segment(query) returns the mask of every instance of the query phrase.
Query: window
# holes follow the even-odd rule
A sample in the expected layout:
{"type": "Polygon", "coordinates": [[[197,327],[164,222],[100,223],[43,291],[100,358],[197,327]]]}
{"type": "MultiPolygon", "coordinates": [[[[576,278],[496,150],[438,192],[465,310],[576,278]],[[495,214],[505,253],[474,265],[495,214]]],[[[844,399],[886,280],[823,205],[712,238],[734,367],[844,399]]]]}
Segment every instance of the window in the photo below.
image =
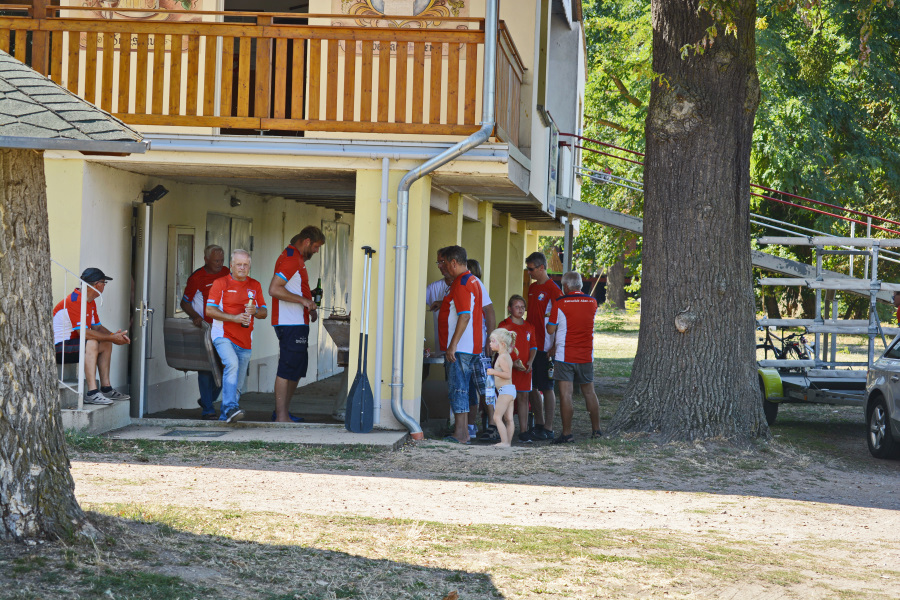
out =
{"type": "Polygon", "coordinates": [[[180,303],[187,280],[194,270],[195,232],[194,227],[176,226],[169,226],[167,270],[166,317],[186,317],[185,312],[180,308],[180,303]]]}
{"type": "Polygon", "coordinates": [[[225,265],[229,265],[231,252],[236,249],[243,249],[253,252],[252,219],[214,213],[208,213],[206,228],[206,245],[217,244],[225,250],[225,265]]]}

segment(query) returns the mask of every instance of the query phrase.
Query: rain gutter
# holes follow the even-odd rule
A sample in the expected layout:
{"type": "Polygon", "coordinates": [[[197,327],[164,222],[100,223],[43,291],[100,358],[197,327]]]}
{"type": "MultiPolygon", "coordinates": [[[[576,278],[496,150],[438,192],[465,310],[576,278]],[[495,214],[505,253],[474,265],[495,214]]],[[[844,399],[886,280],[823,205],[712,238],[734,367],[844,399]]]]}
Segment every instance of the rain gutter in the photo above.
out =
{"type": "Polygon", "coordinates": [[[418,422],[405,412],[402,406],[404,351],[405,347],[406,293],[409,190],[416,181],[451,161],[459,158],[488,140],[495,127],[496,64],[498,28],[498,0],[486,0],[485,47],[483,82],[482,121],[479,131],[411,170],[402,178],[398,186],[397,226],[395,285],[393,353],[391,389],[391,408],[396,419],[408,429],[413,439],[424,440],[424,435],[418,422]]]}

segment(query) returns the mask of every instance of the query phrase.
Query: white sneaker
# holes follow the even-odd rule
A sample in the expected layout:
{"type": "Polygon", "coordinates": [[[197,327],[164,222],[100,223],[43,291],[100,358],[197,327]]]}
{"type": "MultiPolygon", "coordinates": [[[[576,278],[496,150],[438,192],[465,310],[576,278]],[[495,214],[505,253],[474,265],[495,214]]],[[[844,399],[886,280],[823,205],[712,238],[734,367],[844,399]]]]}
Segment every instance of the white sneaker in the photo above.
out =
{"type": "Polygon", "coordinates": [[[98,390],[93,394],[85,394],[83,404],[104,405],[109,405],[113,404],[113,400],[106,397],[102,392],[98,390]]]}
{"type": "Polygon", "coordinates": [[[126,400],[130,399],[130,395],[123,394],[114,389],[109,392],[100,392],[107,398],[111,400],[126,400]]]}

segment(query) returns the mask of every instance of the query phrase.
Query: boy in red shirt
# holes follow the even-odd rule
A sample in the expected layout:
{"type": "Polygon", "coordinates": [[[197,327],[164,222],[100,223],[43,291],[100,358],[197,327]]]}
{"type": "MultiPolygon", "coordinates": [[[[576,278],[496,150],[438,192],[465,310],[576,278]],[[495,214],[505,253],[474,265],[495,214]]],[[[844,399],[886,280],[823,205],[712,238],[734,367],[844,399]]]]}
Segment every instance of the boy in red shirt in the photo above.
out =
{"type": "Polygon", "coordinates": [[[529,393],[532,389],[532,371],[537,349],[535,331],[534,327],[523,318],[526,308],[525,299],[519,295],[512,295],[508,303],[509,316],[497,326],[516,333],[515,351],[513,357],[515,361],[513,366],[512,381],[516,388],[516,408],[518,415],[520,432],[527,432],[529,393]]]}
{"type": "Polygon", "coordinates": [[[224,366],[220,420],[230,423],[240,420],[245,416],[238,404],[251,355],[252,336],[254,317],[264,320],[268,314],[261,287],[258,281],[249,277],[251,258],[246,250],[238,249],[231,254],[231,274],[216,280],[211,287],[205,313],[214,320],[211,335],[214,344],[224,366]]]}
{"type": "MultiPolygon", "coordinates": [[[[229,269],[224,266],[224,251],[219,245],[209,245],[204,250],[204,265],[193,272],[188,279],[180,305],[183,311],[189,316],[196,327],[200,327],[204,320],[212,327],[213,319],[207,316],[205,309],[212,285],[216,280],[229,274],[229,269]]],[[[200,394],[201,418],[205,420],[216,420],[216,415],[213,404],[220,392],[220,388],[216,386],[213,373],[209,371],[198,371],[198,383],[200,394]]]]}
{"type": "Polygon", "coordinates": [[[574,384],[579,384],[590,416],[592,427],[592,438],[602,435],[599,425],[599,403],[593,387],[593,332],[597,303],[594,298],[583,293],[581,275],[573,271],[564,274],[562,279],[564,294],[554,302],[546,329],[548,335],[555,338],[555,362],[554,379],[559,383],[560,395],[560,411],[562,422],[562,433],[553,443],[568,443],[573,441],[572,430],[573,404],[572,397],[574,384]]]}
{"type": "Polygon", "coordinates": [[[540,252],[534,252],[526,258],[526,266],[530,276],[534,281],[528,288],[527,320],[534,327],[537,352],[534,360],[532,377],[533,387],[530,397],[535,419],[535,428],[531,431],[522,431],[519,436],[520,441],[546,440],[553,438],[553,425],[556,401],[553,389],[553,381],[549,375],[549,355],[554,337],[546,335],[547,317],[550,311],[551,302],[563,294],[556,283],[552,281],[547,273],[547,263],[545,255],[540,252]]]}

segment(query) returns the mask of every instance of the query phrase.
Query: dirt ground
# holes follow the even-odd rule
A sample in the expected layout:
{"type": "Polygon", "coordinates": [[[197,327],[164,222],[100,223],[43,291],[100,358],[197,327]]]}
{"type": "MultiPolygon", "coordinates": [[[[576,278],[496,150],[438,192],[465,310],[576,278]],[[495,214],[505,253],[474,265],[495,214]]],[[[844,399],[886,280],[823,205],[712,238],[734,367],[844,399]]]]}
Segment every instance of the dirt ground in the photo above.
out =
{"type": "MultiPolygon", "coordinates": [[[[863,420],[858,407],[783,406],[771,440],[743,449],[720,443],[658,445],[646,438],[589,440],[589,421],[576,403],[575,444],[559,446],[539,442],[503,450],[480,444],[459,446],[432,439],[391,452],[339,451],[277,447],[231,447],[223,443],[190,442],[142,444],[108,438],[73,444],[72,465],[77,497],[108,538],[87,552],[61,548],[71,568],[60,568],[62,583],[47,585],[40,574],[54,564],[55,548],[33,550],[46,561],[30,572],[23,556],[0,553],[0,598],[262,598],[266,600],[353,598],[479,598],[900,598],[900,462],[872,460],[865,445],[863,420]],[[150,576],[166,578],[162,589],[134,582],[150,576]],[[282,571],[285,561],[303,568],[282,571]]],[[[598,379],[603,427],[614,412],[625,379],[598,379]]]]}

